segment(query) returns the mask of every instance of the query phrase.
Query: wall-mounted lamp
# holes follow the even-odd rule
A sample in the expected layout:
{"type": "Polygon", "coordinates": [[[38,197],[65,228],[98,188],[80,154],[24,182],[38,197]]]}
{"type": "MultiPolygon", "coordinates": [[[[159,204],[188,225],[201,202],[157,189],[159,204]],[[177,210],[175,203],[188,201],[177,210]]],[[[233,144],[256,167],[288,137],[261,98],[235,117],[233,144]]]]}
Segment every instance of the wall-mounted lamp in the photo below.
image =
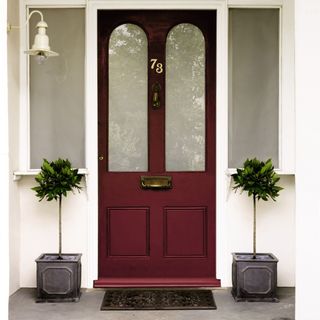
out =
{"type": "MultiPolygon", "coordinates": [[[[24,51],[25,53],[34,56],[39,64],[43,63],[48,57],[57,56],[60,54],[50,50],[49,41],[49,39],[46,33],[46,28],[48,27],[47,23],[43,20],[43,15],[40,11],[36,10],[33,11],[29,13],[26,23],[26,25],[27,25],[31,17],[34,13],[38,13],[40,15],[41,19],[36,25],[37,33],[35,37],[34,42],[31,48],[31,49],[24,51]]],[[[11,29],[16,28],[21,28],[18,26],[13,26],[9,24],[8,25],[8,33],[11,29]]]]}

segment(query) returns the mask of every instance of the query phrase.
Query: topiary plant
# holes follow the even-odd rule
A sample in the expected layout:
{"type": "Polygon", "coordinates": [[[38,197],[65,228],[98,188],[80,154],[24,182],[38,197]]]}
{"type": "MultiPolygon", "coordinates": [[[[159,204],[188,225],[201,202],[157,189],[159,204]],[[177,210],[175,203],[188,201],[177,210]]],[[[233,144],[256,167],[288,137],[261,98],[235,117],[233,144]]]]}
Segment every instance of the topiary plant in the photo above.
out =
{"type": "Polygon", "coordinates": [[[253,220],[253,258],[256,259],[256,202],[261,199],[267,201],[271,198],[274,202],[279,195],[279,193],[283,188],[277,185],[280,178],[275,172],[272,163],[271,159],[269,159],[265,162],[255,159],[247,159],[244,163],[243,169],[239,168],[237,169],[237,173],[232,175],[235,184],[233,188],[236,192],[239,188],[240,190],[248,192],[248,197],[253,196],[253,211],[254,215],[253,220]]]}
{"type": "Polygon", "coordinates": [[[44,158],[40,173],[34,178],[38,184],[38,186],[31,188],[36,192],[36,196],[40,198],[39,202],[46,198],[47,201],[58,200],[59,202],[59,248],[58,259],[62,259],[62,223],[61,219],[62,199],[63,196],[67,197],[68,192],[76,189],[80,192],[81,188],[80,183],[82,176],[78,173],[78,169],[72,169],[70,161],[67,159],[60,159],[60,158],[50,163],[44,158]]]}

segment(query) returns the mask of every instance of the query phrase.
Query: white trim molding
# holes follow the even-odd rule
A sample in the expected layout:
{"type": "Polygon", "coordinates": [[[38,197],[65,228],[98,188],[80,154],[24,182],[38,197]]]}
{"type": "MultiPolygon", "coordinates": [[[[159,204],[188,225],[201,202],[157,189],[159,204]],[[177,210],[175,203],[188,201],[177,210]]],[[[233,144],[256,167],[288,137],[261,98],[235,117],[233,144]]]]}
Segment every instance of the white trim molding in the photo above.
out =
{"type": "Polygon", "coordinates": [[[295,107],[294,94],[295,86],[294,81],[295,77],[294,72],[294,4],[292,0],[263,0],[259,1],[255,0],[228,0],[228,8],[279,8],[280,12],[279,49],[279,138],[279,167],[277,170],[279,174],[287,175],[291,175],[295,173],[295,107]]]}
{"type": "Polygon", "coordinates": [[[251,8],[249,7],[258,8],[263,8],[278,7],[284,5],[284,4],[287,0],[228,0],[228,7],[240,7],[251,8]]]}
{"type": "Polygon", "coordinates": [[[226,1],[218,1],[206,0],[196,1],[190,0],[186,1],[180,0],[150,1],[146,0],[134,1],[127,0],[121,1],[109,1],[96,0],[88,2],[87,13],[87,35],[86,52],[87,59],[86,72],[86,79],[87,83],[86,92],[86,105],[91,107],[90,113],[87,108],[86,120],[87,126],[87,142],[86,146],[87,154],[87,166],[91,172],[88,178],[89,212],[90,220],[88,223],[89,230],[88,235],[88,260],[91,265],[88,277],[88,282],[92,285],[93,280],[97,279],[98,243],[98,175],[97,160],[98,152],[97,148],[98,142],[96,133],[97,131],[97,108],[92,107],[97,105],[97,10],[124,9],[198,9],[217,10],[217,102],[217,145],[216,186],[217,184],[216,197],[217,201],[216,206],[216,216],[217,278],[222,279],[222,286],[227,280],[223,279],[227,265],[223,262],[228,261],[229,255],[225,241],[226,225],[225,221],[226,217],[225,213],[226,185],[227,180],[224,173],[226,168],[227,158],[227,128],[226,124],[228,119],[227,102],[227,10],[226,1]]]}
{"type": "Polygon", "coordinates": [[[295,15],[296,83],[296,123],[297,127],[296,134],[297,138],[296,169],[296,293],[295,320],[307,320],[320,319],[319,301],[316,293],[319,281],[319,268],[320,254],[317,247],[320,242],[320,235],[319,231],[320,221],[319,182],[320,174],[318,170],[312,170],[320,161],[319,138],[320,134],[319,115],[319,102],[320,44],[318,40],[318,34],[320,27],[320,1],[310,0],[295,0],[295,15]],[[312,257],[311,261],[306,257],[312,257]]]}
{"type": "MultiPolygon", "coordinates": [[[[20,124],[19,139],[20,143],[19,168],[15,171],[18,171],[20,176],[27,175],[35,171],[30,166],[30,145],[31,147],[30,138],[30,94],[29,89],[30,79],[29,60],[28,55],[24,54],[22,49],[21,51],[20,56],[20,120],[20,124]]],[[[33,8],[85,8],[88,0],[20,0],[20,20],[19,25],[26,27],[21,28],[20,45],[21,48],[27,48],[29,41],[29,25],[25,23],[27,19],[29,12],[33,8]]]]}
{"type": "Polygon", "coordinates": [[[10,277],[9,268],[9,263],[10,259],[9,252],[9,219],[10,209],[9,190],[10,188],[8,176],[9,170],[9,127],[8,82],[7,35],[4,27],[7,16],[7,2],[0,2],[0,24],[2,27],[0,31],[0,42],[1,48],[5,48],[0,52],[1,65],[0,84],[0,99],[1,103],[0,116],[0,140],[1,144],[0,157],[0,171],[1,179],[0,183],[1,197],[1,205],[0,230],[0,248],[4,264],[2,267],[0,279],[1,279],[0,300],[0,319],[8,319],[9,287],[9,281],[10,277]]]}
{"type": "Polygon", "coordinates": [[[49,7],[60,7],[58,8],[65,7],[69,7],[80,6],[85,7],[88,1],[89,0],[22,0],[26,6],[30,6],[49,7]]]}

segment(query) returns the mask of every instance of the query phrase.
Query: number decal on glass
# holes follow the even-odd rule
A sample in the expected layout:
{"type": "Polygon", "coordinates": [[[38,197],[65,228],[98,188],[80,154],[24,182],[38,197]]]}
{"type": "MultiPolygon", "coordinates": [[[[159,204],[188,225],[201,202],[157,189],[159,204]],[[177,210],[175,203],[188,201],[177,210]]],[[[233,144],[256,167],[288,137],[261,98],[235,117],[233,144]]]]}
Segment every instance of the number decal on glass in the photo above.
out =
{"type": "Polygon", "coordinates": [[[152,59],[150,59],[151,67],[151,69],[156,71],[156,73],[161,74],[163,71],[163,64],[159,62],[156,62],[159,60],[154,58],[152,59]]]}

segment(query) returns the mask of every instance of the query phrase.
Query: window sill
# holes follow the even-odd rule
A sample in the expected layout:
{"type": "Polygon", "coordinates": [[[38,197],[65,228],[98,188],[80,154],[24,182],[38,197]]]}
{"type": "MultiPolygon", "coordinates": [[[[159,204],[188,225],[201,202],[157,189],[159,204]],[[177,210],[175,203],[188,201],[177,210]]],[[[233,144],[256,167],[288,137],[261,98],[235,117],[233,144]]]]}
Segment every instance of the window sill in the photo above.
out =
{"type": "MultiPolygon", "coordinates": [[[[225,171],[226,179],[227,183],[226,184],[226,200],[228,200],[231,193],[233,189],[233,183],[232,174],[234,174],[237,172],[235,168],[230,168],[225,171]]],[[[294,172],[282,170],[280,169],[275,169],[275,172],[280,176],[294,176],[295,174],[294,172]]]]}
{"type": "MultiPolygon", "coordinates": [[[[295,173],[291,171],[287,171],[280,169],[275,169],[275,171],[277,174],[281,176],[281,175],[294,176],[295,174],[295,173]]],[[[234,168],[230,168],[226,170],[226,176],[230,177],[231,175],[236,173],[236,169],[234,168]]]]}
{"type": "MultiPolygon", "coordinates": [[[[13,174],[13,181],[18,181],[22,179],[23,177],[28,176],[36,176],[40,171],[40,169],[33,169],[35,170],[23,171],[14,171],[13,174]]],[[[80,168],[78,171],[79,174],[83,175],[87,175],[89,174],[89,170],[85,168],[80,168]]]]}

